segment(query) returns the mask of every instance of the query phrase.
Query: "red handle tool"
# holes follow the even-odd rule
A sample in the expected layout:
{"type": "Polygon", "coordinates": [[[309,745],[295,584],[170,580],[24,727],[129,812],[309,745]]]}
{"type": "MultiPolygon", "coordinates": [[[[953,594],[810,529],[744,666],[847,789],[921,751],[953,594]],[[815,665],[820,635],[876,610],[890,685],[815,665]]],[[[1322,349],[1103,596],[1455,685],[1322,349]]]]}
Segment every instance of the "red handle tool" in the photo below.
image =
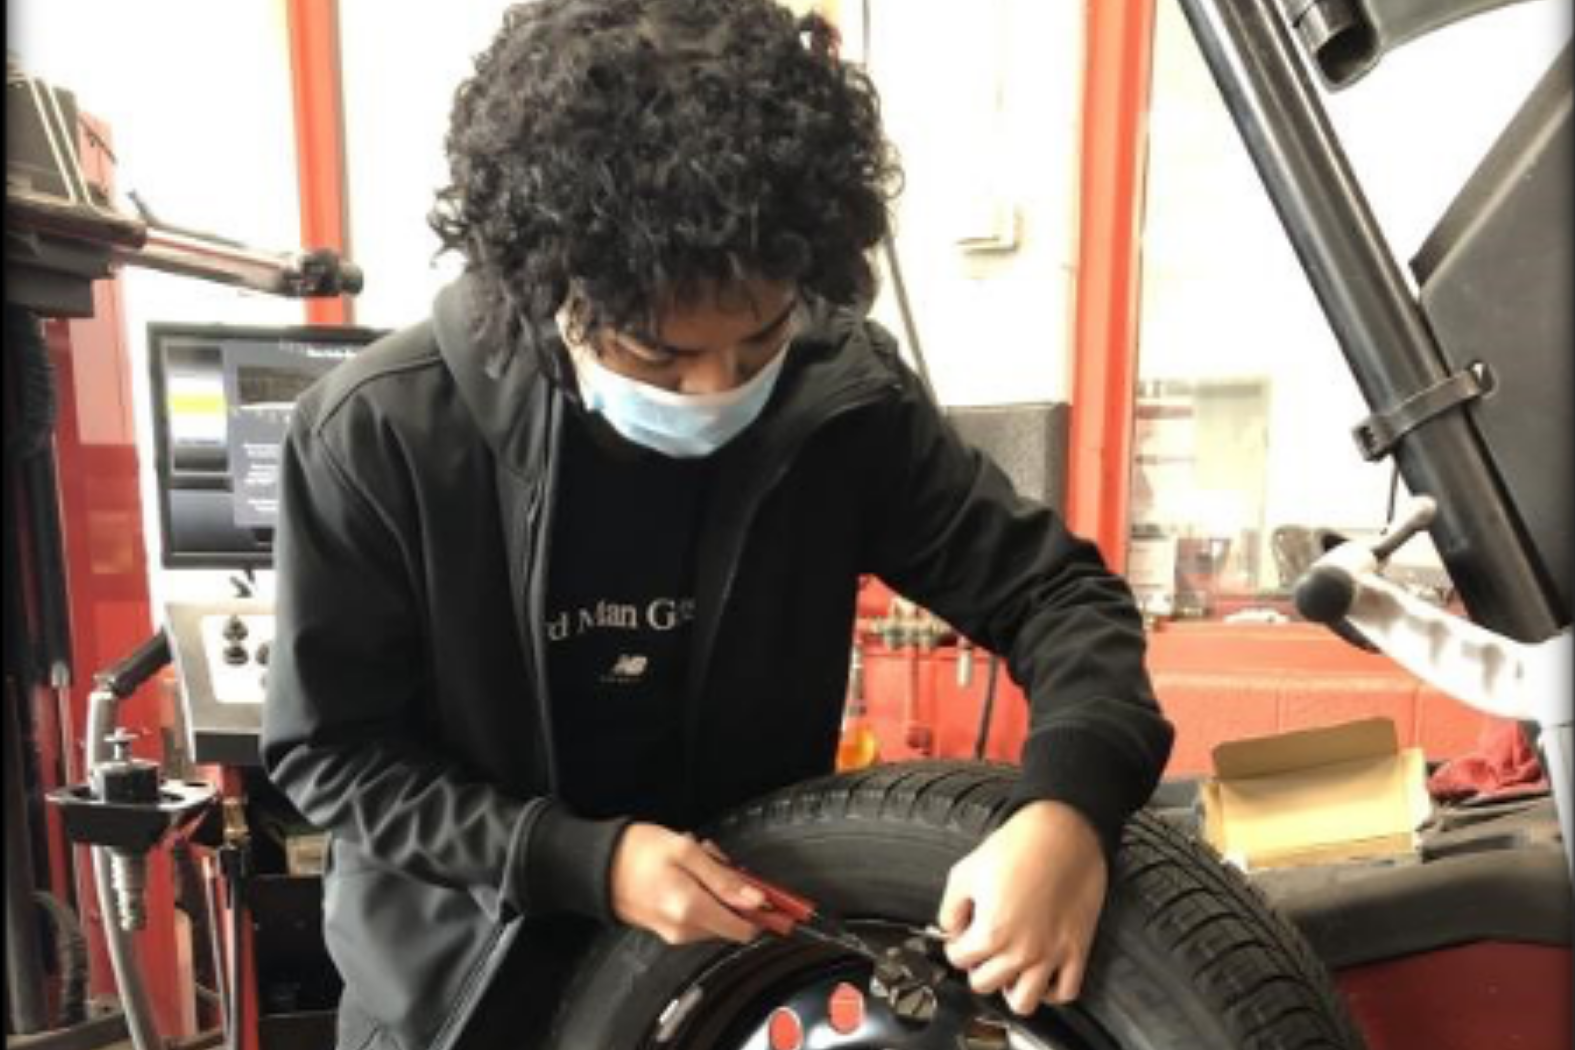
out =
{"type": "Polygon", "coordinates": [[[799,936],[831,945],[878,962],[883,958],[882,953],[846,928],[842,923],[822,913],[812,901],[773,884],[752,873],[738,869],[741,878],[760,892],[765,899],[765,905],[745,915],[750,921],[780,937],[799,936]]]}
{"type": "Polygon", "coordinates": [[[790,937],[800,925],[813,920],[817,913],[813,902],[775,885],[751,873],[739,869],[738,873],[745,882],[759,891],[765,899],[765,905],[748,914],[748,918],[759,926],[780,937],[790,937]]]}

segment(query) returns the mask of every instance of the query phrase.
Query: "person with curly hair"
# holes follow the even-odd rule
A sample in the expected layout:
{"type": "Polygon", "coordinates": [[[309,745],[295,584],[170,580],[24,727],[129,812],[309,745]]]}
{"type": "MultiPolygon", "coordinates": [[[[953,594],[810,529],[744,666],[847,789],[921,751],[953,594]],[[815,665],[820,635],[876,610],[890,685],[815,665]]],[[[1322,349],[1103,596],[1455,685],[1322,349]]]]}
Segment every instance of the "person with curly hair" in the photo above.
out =
{"type": "Polygon", "coordinates": [[[335,370],[299,400],[284,449],[276,542],[277,620],[261,753],[269,777],[329,839],[324,936],[345,984],[338,1017],[340,1050],[545,1046],[572,956],[609,923],[641,928],[671,945],[755,937],[761,898],[696,830],[730,806],[833,769],[860,576],[874,573],[1004,658],[1033,708],[1015,810],[952,874],[936,910],[950,957],[982,995],[1000,991],[1019,1013],[1076,997],[1123,823],[1155,787],[1172,739],[1143,668],[1144,632],[1129,589],[1049,508],[1019,496],[999,468],[958,439],[884,330],[864,315],[876,289],[870,255],[887,234],[899,172],[869,79],[837,57],[833,28],[764,0],[541,0],[515,6],[457,93],[446,146],[452,174],[431,215],[438,238],[466,264],[425,321],[390,335],[335,370]]]}

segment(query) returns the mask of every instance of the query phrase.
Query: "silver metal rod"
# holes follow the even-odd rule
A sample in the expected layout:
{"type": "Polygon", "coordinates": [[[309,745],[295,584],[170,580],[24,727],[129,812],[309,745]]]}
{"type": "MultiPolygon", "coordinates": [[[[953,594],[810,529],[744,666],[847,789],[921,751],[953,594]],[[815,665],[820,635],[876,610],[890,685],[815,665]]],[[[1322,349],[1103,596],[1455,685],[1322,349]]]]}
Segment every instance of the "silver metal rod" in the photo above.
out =
{"type": "MultiPolygon", "coordinates": [[[[112,857],[109,848],[92,847],[94,879],[105,942],[130,1037],[136,1050],[165,1050],[165,1042],[158,1032],[142,969],[136,957],[134,938],[116,920],[116,896],[112,881],[112,857]]],[[[106,739],[116,726],[119,700],[109,689],[99,687],[90,693],[88,715],[88,772],[90,781],[99,764],[110,758],[110,748],[106,739]]]]}
{"type": "Polygon", "coordinates": [[[1539,744],[1555,803],[1567,860],[1570,866],[1573,884],[1575,884],[1575,789],[1570,788],[1575,782],[1575,728],[1568,722],[1555,726],[1543,726],[1539,744]]]}

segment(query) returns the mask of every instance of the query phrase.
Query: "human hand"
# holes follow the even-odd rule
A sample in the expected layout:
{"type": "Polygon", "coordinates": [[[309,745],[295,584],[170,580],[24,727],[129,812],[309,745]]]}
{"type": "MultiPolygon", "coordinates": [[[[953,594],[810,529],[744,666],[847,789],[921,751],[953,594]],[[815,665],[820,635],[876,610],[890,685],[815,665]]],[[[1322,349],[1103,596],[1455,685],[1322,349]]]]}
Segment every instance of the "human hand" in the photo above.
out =
{"type": "Polygon", "coordinates": [[[762,893],[742,879],[714,844],[698,842],[692,835],[678,833],[654,824],[632,823],[625,829],[615,849],[609,876],[613,914],[625,924],[646,929],[673,946],[716,938],[745,943],[758,934],[760,929],[739,914],[755,911],[766,903],[762,893]]]}
{"type": "Polygon", "coordinates": [[[947,935],[946,954],[951,964],[968,973],[971,989],[984,996],[1001,990],[1010,1008],[1019,1015],[1031,1015],[1042,1002],[1065,1003],[1077,998],[1107,887],[1108,871],[1101,844],[1092,826],[1078,811],[1063,803],[1039,800],[1022,808],[951,869],[938,914],[938,925],[947,935]]]}

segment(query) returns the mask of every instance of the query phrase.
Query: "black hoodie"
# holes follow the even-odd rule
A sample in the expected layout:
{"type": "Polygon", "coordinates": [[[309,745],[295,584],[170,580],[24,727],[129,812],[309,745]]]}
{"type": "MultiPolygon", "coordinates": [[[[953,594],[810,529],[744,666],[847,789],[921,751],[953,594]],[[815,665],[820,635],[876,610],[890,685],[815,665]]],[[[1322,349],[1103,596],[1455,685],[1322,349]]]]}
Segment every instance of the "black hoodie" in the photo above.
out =
{"type": "MultiPolygon", "coordinates": [[[[388,336],[329,374],[298,402],[284,451],[280,519],[276,536],[277,624],[262,742],[265,769],[306,818],[332,835],[324,902],[326,942],[347,987],[340,1009],[340,1049],[464,1047],[464,1019],[531,917],[570,912],[610,922],[606,875],[623,821],[584,821],[554,800],[555,766],[543,636],[544,569],[552,538],[556,451],[568,395],[541,366],[560,347],[553,335],[507,356],[472,345],[467,281],[440,293],[431,321],[388,336]]],[[[1155,704],[1145,670],[1142,626],[1127,586],[1046,507],[1017,497],[1002,471],[955,436],[879,327],[845,312],[822,311],[795,341],[763,415],[719,453],[698,568],[691,671],[681,706],[687,763],[676,771],[702,819],[766,791],[832,770],[838,735],[859,575],[872,572],[1004,659],[1033,705],[1019,798],[1061,799],[1086,814],[1110,849],[1125,818],[1149,797],[1168,755],[1172,732],[1155,704]]]]}

